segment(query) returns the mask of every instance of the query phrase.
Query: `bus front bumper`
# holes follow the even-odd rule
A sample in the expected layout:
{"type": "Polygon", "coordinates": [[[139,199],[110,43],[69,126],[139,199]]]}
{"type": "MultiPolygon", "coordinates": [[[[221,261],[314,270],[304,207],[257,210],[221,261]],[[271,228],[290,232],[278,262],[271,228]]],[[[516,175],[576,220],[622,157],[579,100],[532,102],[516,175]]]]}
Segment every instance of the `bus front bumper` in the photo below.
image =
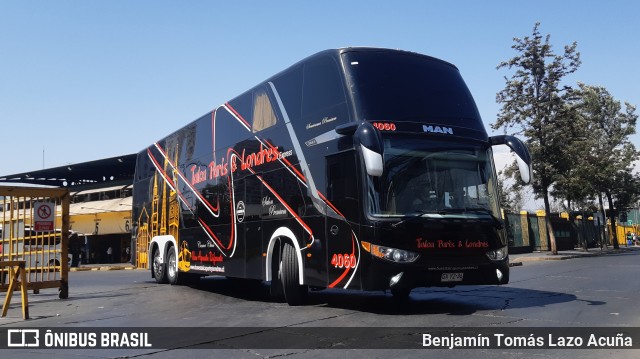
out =
{"type": "Polygon", "coordinates": [[[369,264],[376,268],[368,273],[375,273],[377,275],[363,278],[363,285],[365,290],[384,290],[394,288],[402,288],[411,289],[419,287],[451,287],[459,285],[501,285],[509,283],[509,262],[508,257],[500,261],[490,261],[483,263],[476,263],[441,266],[427,266],[407,264],[402,265],[374,260],[369,264]]]}

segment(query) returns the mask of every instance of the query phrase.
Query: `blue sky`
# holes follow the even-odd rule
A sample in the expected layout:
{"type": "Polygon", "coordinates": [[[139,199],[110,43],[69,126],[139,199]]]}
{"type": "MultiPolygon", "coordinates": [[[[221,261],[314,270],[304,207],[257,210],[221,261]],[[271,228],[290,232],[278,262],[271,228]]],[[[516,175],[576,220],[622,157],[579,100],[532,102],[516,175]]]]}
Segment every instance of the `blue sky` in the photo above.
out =
{"type": "Polygon", "coordinates": [[[371,46],[403,49],[426,54],[446,60],[458,66],[474,96],[487,127],[493,122],[499,109],[494,94],[504,87],[505,70],[496,70],[496,64],[513,56],[513,37],[529,36],[536,21],[541,21],[541,33],[550,35],[556,52],[561,53],[564,45],[577,41],[583,64],[567,81],[605,86],[617,99],[640,105],[640,72],[638,65],[640,54],[640,6],[638,1],[350,1],[149,1],[63,1],[0,0],[0,117],[2,145],[0,149],[0,176],[39,169],[47,168],[137,152],[261,81],[305,57],[323,49],[350,46],[371,46]]]}

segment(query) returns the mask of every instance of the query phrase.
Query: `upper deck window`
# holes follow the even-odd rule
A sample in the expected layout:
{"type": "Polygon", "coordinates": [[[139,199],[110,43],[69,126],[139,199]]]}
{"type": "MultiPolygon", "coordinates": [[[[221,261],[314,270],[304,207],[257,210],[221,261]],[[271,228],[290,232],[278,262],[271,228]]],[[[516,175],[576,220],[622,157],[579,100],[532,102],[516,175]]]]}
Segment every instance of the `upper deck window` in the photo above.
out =
{"type": "Polygon", "coordinates": [[[264,89],[259,89],[254,92],[253,115],[252,132],[254,133],[273,126],[277,123],[277,119],[274,113],[273,108],[271,102],[267,93],[264,89]]]}
{"type": "Polygon", "coordinates": [[[337,63],[330,56],[326,56],[304,65],[304,70],[302,112],[303,118],[308,120],[313,118],[314,115],[335,107],[346,102],[342,82],[340,77],[341,73],[337,63]]]}
{"type": "Polygon", "coordinates": [[[473,119],[465,123],[471,128],[478,127],[480,117],[473,99],[458,70],[452,65],[440,60],[417,54],[393,51],[353,51],[344,54],[351,84],[350,88],[356,100],[358,114],[361,119],[371,121],[414,121],[418,122],[451,119],[464,126],[466,119],[473,119]]]}

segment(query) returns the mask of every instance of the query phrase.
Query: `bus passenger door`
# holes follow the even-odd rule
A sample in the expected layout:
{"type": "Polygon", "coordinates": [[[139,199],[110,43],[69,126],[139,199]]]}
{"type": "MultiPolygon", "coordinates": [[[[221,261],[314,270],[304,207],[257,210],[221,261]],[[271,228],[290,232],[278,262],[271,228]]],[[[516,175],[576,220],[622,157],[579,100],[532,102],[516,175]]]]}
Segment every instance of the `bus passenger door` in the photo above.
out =
{"type": "Polygon", "coordinates": [[[327,179],[327,200],[328,204],[325,227],[326,231],[328,271],[328,287],[343,288],[360,288],[360,279],[356,272],[361,253],[359,242],[359,224],[361,215],[360,204],[360,192],[358,182],[358,170],[355,151],[351,150],[326,157],[327,179]]]}

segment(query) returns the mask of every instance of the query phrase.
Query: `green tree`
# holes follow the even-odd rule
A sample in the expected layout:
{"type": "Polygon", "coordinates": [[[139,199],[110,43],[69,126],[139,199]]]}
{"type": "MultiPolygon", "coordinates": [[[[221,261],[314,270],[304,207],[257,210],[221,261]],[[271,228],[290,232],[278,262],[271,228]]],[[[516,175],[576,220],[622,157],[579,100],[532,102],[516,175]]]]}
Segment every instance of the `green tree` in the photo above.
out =
{"type": "Polygon", "coordinates": [[[508,178],[513,177],[509,173],[514,170],[506,169],[498,172],[498,184],[500,199],[500,205],[504,211],[512,213],[518,213],[523,208],[524,200],[521,186],[517,182],[512,184],[508,184],[508,178]]]}
{"type": "Polygon", "coordinates": [[[586,85],[579,83],[579,99],[575,106],[585,127],[584,131],[588,139],[589,150],[584,155],[585,160],[581,161],[580,176],[580,180],[585,186],[589,186],[597,193],[604,193],[608,201],[610,210],[609,215],[614,243],[614,247],[618,247],[615,215],[617,211],[625,208],[635,201],[637,188],[635,178],[632,174],[633,162],[640,158],[639,154],[629,137],[635,133],[638,116],[635,112],[636,107],[628,103],[622,109],[622,104],[618,101],[603,87],[586,85]]]}
{"type": "MultiPolygon", "coordinates": [[[[497,129],[503,128],[506,133],[510,128],[517,131],[513,134],[524,136],[532,156],[533,164],[533,190],[536,196],[543,199],[547,216],[550,212],[550,189],[557,180],[565,164],[565,158],[561,157],[567,142],[562,140],[566,134],[566,125],[571,124],[567,103],[571,87],[562,85],[562,80],[568,75],[576,71],[580,64],[580,56],[576,49],[577,43],[565,47],[562,55],[555,54],[550,43],[550,35],[543,37],[539,30],[540,23],[536,23],[531,37],[515,38],[512,47],[518,55],[498,65],[497,69],[515,70],[508,79],[505,75],[506,86],[495,97],[502,107],[492,128],[497,129]]],[[[547,217],[548,238],[553,254],[557,254],[554,235],[547,217]]]]}
{"type": "Polygon", "coordinates": [[[611,193],[615,207],[618,212],[625,211],[626,209],[634,207],[640,198],[640,177],[636,174],[634,174],[630,171],[620,171],[615,177],[616,183],[616,187],[611,189],[611,193]]]}
{"type": "Polygon", "coordinates": [[[594,194],[597,192],[589,178],[593,171],[593,166],[589,159],[589,155],[593,149],[593,139],[588,132],[589,127],[584,117],[580,115],[577,104],[580,98],[579,91],[572,91],[573,95],[567,105],[567,114],[571,121],[567,123],[562,139],[565,143],[561,161],[562,165],[558,167],[559,171],[551,193],[554,198],[563,199],[568,210],[575,209],[584,209],[590,207],[595,198],[594,194]]]}

